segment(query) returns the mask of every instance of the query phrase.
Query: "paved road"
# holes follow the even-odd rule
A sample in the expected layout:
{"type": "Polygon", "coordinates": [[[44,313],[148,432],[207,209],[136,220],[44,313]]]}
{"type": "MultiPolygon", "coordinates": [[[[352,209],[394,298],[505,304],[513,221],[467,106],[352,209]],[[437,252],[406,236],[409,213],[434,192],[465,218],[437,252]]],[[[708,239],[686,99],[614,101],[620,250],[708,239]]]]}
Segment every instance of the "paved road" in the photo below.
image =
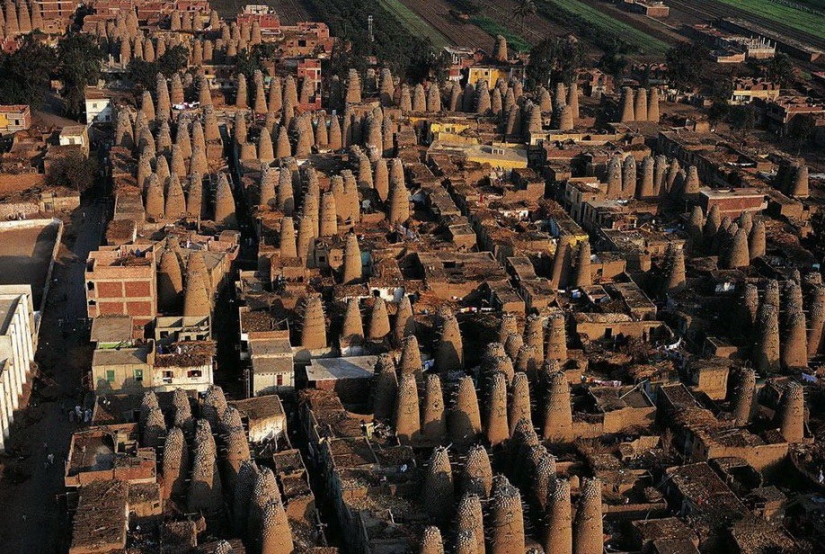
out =
{"type": "Polygon", "coordinates": [[[17,431],[23,442],[21,450],[30,455],[21,462],[21,468],[32,477],[18,485],[11,485],[5,478],[0,484],[0,503],[4,514],[0,524],[0,542],[7,553],[46,554],[58,552],[61,527],[65,520],[57,500],[63,489],[63,463],[75,425],[69,422],[61,406],[73,406],[82,396],[81,379],[89,361],[88,335],[82,330],[73,330],[75,319],[85,317],[85,261],[90,251],[98,248],[104,227],[104,207],[83,205],[74,213],[72,225],[65,228],[64,233],[74,228],[78,236],[69,252],[64,247],[55,266],[53,283],[48,305],[41,324],[39,344],[36,358],[43,372],[52,375],[60,390],[57,400],[29,406],[17,421],[29,421],[27,428],[17,431]],[[54,454],[54,464],[48,464],[48,454],[54,454]]]}

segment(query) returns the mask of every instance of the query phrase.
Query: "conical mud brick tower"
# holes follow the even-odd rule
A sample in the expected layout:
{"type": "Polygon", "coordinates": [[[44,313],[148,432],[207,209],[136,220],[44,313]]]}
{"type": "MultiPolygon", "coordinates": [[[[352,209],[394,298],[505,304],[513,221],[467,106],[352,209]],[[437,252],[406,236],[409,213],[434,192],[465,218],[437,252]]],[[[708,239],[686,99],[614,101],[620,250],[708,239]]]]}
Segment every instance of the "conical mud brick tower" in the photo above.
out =
{"type": "Polygon", "coordinates": [[[572,519],[570,493],[570,485],[568,481],[557,479],[554,484],[552,493],[548,499],[547,506],[547,520],[543,544],[546,553],[573,554],[572,519]]]}
{"type": "Polygon", "coordinates": [[[359,303],[357,298],[352,297],[348,300],[341,333],[340,343],[341,348],[356,347],[362,345],[364,340],[364,332],[359,303]]]}
{"type": "Polygon", "coordinates": [[[491,511],[491,520],[492,524],[489,553],[494,554],[523,554],[525,550],[525,540],[524,523],[520,492],[503,476],[497,476],[494,486],[491,511]]]}
{"type": "Polygon", "coordinates": [[[460,380],[456,394],[454,406],[449,418],[449,431],[452,442],[460,446],[467,446],[475,442],[482,431],[480,418],[479,407],[475,387],[471,377],[465,376],[460,380]]]}
{"type": "Polygon", "coordinates": [[[423,422],[422,431],[424,439],[430,444],[437,444],[444,440],[447,434],[446,413],[444,400],[440,376],[433,374],[428,374],[425,380],[425,401],[423,411],[423,422]]]}
{"type": "Polygon", "coordinates": [[[347,236],[344,253],[344,262],[342,284],[351,284],[359,282],[362,277],[362,259],[357,237],[356,233],[349,233],[347,236]]]}
{"type": "Polygon", "coordinates": [[[186,489],[186,481],[188,473],[189,461],[188,449],[183,431],[178,428],[172,428],[167,434],[164,445],[162,466],[163,486],[163,492],[164,498],[168,498],[173,495],[178,496],[182,495],[186,489]]]}
{"type": "Polygon", "coordinates": [[[554,360],[562,364],[567,361],[566,333],[564,315],[558,314],[548,318],[548,332],[547,345],[545,349],[545,359],[550,360],[554,360]]]}
{"type": "Polygon", "coordinates": [[[457,320],[453,313],[447,309],[442,309],[439,313],[439,318],[441,321],[441,334],[436,348],[435,357],[436,368],[441,372],[453,371],[461,369],[463,365],[463,345],[460,328],[457,320]]]}
{"type": "Polygon", "coordinates": [[[511,436],[518,421],[524,419],[531,422],[530,386],[528,377],[525,373],[517,372],[512,379],[510,399],[508,410],[509,431],[511,436]]]}
{"type": "Polygon", "coordinates": [[[197,425],[194,446],[194,458],[192,474],[188,494],[188,509],[193,512],[201,511],[214,516],[221,510],[223,504],[221,483],[217,465],[217,450],[209,422],[205,420],[198,420],[197,425]]]}
{"type": "Polygon", "coordinates": [[[573,439],[572,412],[569,385],[563,372],[558,372],[549,376],[547,397],[544,409],[542,431],[543,438],[554,442],[568,442],[573,439]]]}
{"type": "Polygon", "coordinates": [[[294,548],[288,518],[281,499],[276,499],[268,503],[264,510],[263,515],[261,538],[261,554],[293,554],[294,548]]]}
{"type": "Polygon", "coordinates": [[[789,381],[780,401],[780,405],[776,415],[780,430],[784,438],[790,443],[798,443],[804,441],[804,415],[805,407],[804,392],[802,386],[798,383],[794,381],[789,381]]]}
{"type": "Polygon", "coordinates": [[[482,446],[478,445],[471,448],[468,452],[463,473],[462,473],[460,486],[462,493],[474,495],[484,499],[488,498],[492,490],[493,474],[489,457],[485,449],[482,446]]]}
{"type": "Polygon", "coordinates": [[[576,275],[575,280],[575,287],[582,287],[592,285],[591,256],[591,248],[589,242],[584,241],[580,246],[577,259],[576,275]]]}
{"type": "Polygon", "coordinates": [[[434,526],[427,526],[424,530],[419,551],[419,554],[444,554],[444,547],[440,530],[434,526]]]}
{"type": "Polygon", "coordinates": [[[485,428],[487,441],[491,446],[495,446],[506,440],[509,436],[509,429],[507,417],[507,381],[503,373],[497,372],[490,377],[489,393],[487,398],[486,417],[486,423],[485,428]]]}
{"type": "Polygon", "coordinates": [[[457,507],[456,524],[456,530],[460,537],[464,536],[463,544],[466,550],[480,554],[484,554],[485,550],[485,542],[482,506],[479,497],[473,494],[465,494],[461,499],[457,507]]]}
{"type": "Polygon", "coordinates": [[[585,478],[574,523],[574,553],[579,554],[602,554],[604,548],[603,539],[601,486],[600,480],[585,478]]]}
{"type": "Polygon", "coordinates": [[[399,364],[401,374],[413,374],[419,381],[423,370],[419,347],[417,339],[413,334],[404,339],[402,346],[401,358],[399,364]]]}
{"type": "Polygon", "coordinates": [[[376,297],[371,311],[369,328],[368,339],[374,341],[380,341],[390,333],[390,325],[389,318],[385,301],[381,297],[376,297]]]}
{"type": "Polygon", "coordinates": [[[415,320],[411,304],[408,296],[404,295],[398,305],[396,312],[396,316],[394,325],[393,334],[396,340],[401,341],[406,337],[413,337],[415,332],[415,320]]]}
{"type": "Polygon", "coordinates": [[[301,336],[301,346],[310,349],[319,349],[326,348],[327,344],[326,337],[326,327],[322,300],[320,295],[314,294],[307,297],[305,303],[301,336]]]}
{"type": "MultiPolygon", "coordinates": [[[[398,392],[398,381],[395,369],[390,360],[379,360],[380,364],[375,380],[373,400],[373,405],[374,419],[380,421],[389,421],[393,418],[395,413],[394,408],[398,392]]],[[[354,298],[352,301],[358,302],[354,298]]]]}
{"type": "Polygon", "coordinates": [[[422,501],[425,508],[434,521],[445,521],[451,517],[454,499],[453,477],[448,453],[446,448],[440,447],[434,450],[426,467],[422,495],[422,501]]]}
{"type": "Polygon", "coordinates": [[[402,444],[409,444],[417,440],[420,432],[420,416],[418,394],[415,377],[412,375],[402,375],[399,383],[398,392],[395,409],[395,416],[394,420],[396,435],[402,444]]]}
{"type": "Polygon", "coordinates": [[[749,422],[751,414],[756,386],[756,373],[751,369],[743,369],[740,373],[739,378],[732,401],[732,410],[737,426],[741,427],[746,426],[749,422]]]}

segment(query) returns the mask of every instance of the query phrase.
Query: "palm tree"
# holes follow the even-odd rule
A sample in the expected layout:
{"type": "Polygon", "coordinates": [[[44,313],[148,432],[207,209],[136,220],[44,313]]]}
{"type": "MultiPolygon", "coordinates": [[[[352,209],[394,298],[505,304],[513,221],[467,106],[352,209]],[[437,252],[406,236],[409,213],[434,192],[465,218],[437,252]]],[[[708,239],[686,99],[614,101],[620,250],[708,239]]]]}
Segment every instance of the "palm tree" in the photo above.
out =
{"type": "Polygon", "coordinates": [[[517,5],[513,13],[515,17],[520,17],[521,21],[521,31],[524,31],[525,22],[525,18],[529,15],[537,13],[537,8],[534,0],[519,0],[517,5]]]}

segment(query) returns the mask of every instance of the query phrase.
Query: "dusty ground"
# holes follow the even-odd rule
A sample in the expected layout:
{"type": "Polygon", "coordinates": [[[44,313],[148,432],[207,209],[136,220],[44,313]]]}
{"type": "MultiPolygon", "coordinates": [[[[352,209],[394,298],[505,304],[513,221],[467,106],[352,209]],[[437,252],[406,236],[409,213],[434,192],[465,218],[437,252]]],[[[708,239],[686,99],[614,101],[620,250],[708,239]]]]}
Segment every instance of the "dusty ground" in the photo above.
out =
{"type": "Polygon", "coordinates": [[[275,9],[279,16],[282,25],[294,25],[300,21],[306,21],[310,19],[309,13],[304,4],[301,0],[268,0],[266,4],[275,9]]]}
{"type": "Polygon", "coordinates": [[[56,237],[57,229],[53,224],[45,227],[14,230],[7,230],[0,232],[0,285],[11,284],[31,284],[35,309],[39,309],[49,264],[56,237]]]}
{"type": "MultiPolygon", "coordinates": [[[[49,554],[66,550],[65,537],[62,533],[66,526],[66,513],[63,500],[63,459],[67,453],[74,425],[69,423],[62,407],[72,407],[83,400],[82,377],[91,360],[91,349],[88,344],[88,331],[77,318],[85,318],[84,262],[89,251],[98,247],[102,230],[103,207],[82,206],[74,214],[72,227],[77,230],[77,238],[69,249],[65,245],[61,247],[54,275],[59,281],[51,291],[49,304],[42,321],[36,358],[41,376],[34,381],[29,404],[21,403],[21,408],[15,415],[15,422],[8,442],[9,452],[0,458],[0,505],[3,509],[0,537],[3,552],[11,554],[49,554]],[[54,454],[54,463],[50,466],[46,460],[49,453],[54,454]]],[[[9,242],[3,239],[0,247],[7,248],[9,242]]]]}
{"type": "Polygon", "coordinates": [[[417,0],[401,0],[404,5],[421,17],[421,19],[440,32],[456,45],[477,48],[482,48],[488,51],[492,51],[494,38],[481,29],[469,23],[460,22],[449,14],[449,10],[455,7],[445,0],[428,0],[424,2],[417,0]]]}

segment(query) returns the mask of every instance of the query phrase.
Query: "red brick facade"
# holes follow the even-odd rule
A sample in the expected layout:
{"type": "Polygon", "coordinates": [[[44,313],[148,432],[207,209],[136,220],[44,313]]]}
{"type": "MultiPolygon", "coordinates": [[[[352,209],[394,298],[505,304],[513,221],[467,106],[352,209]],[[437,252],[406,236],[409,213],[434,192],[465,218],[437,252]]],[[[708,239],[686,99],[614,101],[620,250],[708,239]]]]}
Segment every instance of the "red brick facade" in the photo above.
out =
{"type": "Polygon", "coordinates": [[[140,254],[116,250],[93,252],[88,260],[86,272],[88,317],[92,318],[102,315],[112,315],[121,314],[133,316],[136,325],[145,325],[153,321],[156,314],[156,276],[154,258],[151,252],[140,254]]]}

